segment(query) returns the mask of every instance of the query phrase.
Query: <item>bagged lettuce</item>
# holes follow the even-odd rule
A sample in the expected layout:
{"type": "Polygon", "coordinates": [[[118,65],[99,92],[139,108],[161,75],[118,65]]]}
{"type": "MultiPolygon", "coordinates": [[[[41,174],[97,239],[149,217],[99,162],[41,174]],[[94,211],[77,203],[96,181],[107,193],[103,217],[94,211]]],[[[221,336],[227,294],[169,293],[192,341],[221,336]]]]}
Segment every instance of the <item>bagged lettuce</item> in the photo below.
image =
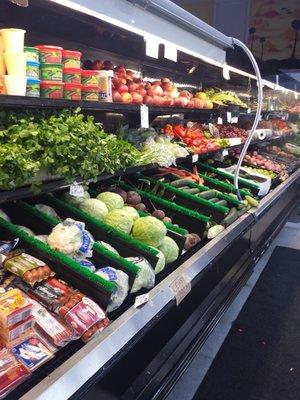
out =
{"type": "Polygon", "coordinates": [[[126,259],[137,265],[140,269],[139,273],[135,279],[131,289],[131,293],[134,293],[138,291],[143,288],[149,289],[153,287],[155,283],[155,274],[153,268],[152,268],[150,263],[143,257],[127,257],[126,259]]]}

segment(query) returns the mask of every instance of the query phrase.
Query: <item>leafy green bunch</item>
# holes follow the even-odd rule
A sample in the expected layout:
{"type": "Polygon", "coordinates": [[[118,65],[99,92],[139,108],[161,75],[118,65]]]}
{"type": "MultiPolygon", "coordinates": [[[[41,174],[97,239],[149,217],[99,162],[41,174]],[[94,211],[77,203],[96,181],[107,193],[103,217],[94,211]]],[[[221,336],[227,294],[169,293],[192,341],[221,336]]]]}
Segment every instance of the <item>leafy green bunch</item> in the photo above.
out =
{"type": "Polygon", "coordinates": [[[104,172],[114,173],[115,171],[139,164],[140,152],[127,142],[104,132],[101,125],[96,123],[92,116],[85,117],[78,109],[74,111],[66,110],[59,113],[49,115],[43,112],[33,114],[29,113],[21,114],[10,112],[0,112],[0,188],[9,189],[32,181],[36,184],[39,179],[40,170],[45,170],[53,175],[59,175],[69,182],[78,176],[86,179],[95,177],[104,172]]]}

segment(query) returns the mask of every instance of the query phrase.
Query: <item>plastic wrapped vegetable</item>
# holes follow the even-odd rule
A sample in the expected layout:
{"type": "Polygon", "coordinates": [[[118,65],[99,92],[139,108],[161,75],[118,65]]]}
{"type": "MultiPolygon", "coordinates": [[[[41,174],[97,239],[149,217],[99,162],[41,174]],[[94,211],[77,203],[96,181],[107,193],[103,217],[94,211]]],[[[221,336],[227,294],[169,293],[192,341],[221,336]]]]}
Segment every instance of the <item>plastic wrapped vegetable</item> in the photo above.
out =
{"type": "Polygon", "coordinates": [[[78,260],[79,264],[84,267],[88,269],[92,272],[95,272],[96,271],[96,267],[95,266],[90,260],[86,259],[81,259],[83,260],[78,260]]]}
{"type": "Polygon", "coordinates": [[[137,265],[140,269],[139,273],[135,279],[131,289],[131,293],[135,293],[136,292],[143,288],[149,289],[153,287],[155,283],[155,274],[153,269],[152,268],[150,263],[143,257],[127,257],[126,259],[137,265]]]}
{"type": "Polygon", "coordinates": [[[134,238],[143,242],[151,246],[158,247],[162,242],[165,236],[166,236],[167,230],[163,222],[154,217],[150,216],[145,216],[147,217],[142,217],[136,220],[133,225],[132,234],[134,238]]]}
{"type": "Polygon", "coordinates": [[[18,228],[24,231],[28,234],[34,236],[35,236],[35,233],[30,229],[22,225],[18,225],[18,228]]]}
{"type": "Polygon", "coordinates": [[[74,258],[87,258],[92,256],[92,247],[94,243],[94,240],[91,234],[85,229],[85,225],[83,222],[75,221],[72,219],[68,218],[59,224],[54,227],[48,237],[48,243],[50,247],[74,258]]]}
{"type": "Polygon", "coordinates": [[[106,217],[105,220],[106,223],[111,226],[124,232],[128,234],[130,233],[133,225],[133,220],[127,212],[123,209],[115,209],[111,211],[110,211],[106,217]]]}
{"type": "Polygon", "coordinates": [[[42,212],[43,212],[57,219],[61,219],[60,218],[56,212],[53,208],[47,205],[43,204],[36,204],[35,207],[36,208],[42,212]]]}
{"type": "Polygon", "coordinates": [[[164,255],[162,251],[158,250],[158,249],[153,247],[154,249],[158,251],[157,258],[158,256],[158,261],[157,263],[154,271],[156,275],[157,274],[160,273],[165,267],[166,263],[166,260],[164,255]]]}
{"type": "Polygon", "coordinates": [[[108,243],[101,241],[99,241],[100,244],[105,247],[112,252],[118,255],[119,255],[119,252],[112,246],[108,243]]]}
{"type": "Polygon", "coordinates": [[[122,271],[111,267],[105,267],[97,270],[96,274],[100,275],[105,279],[109,281],[114,281],[117,285],[117,290],[113,294],[110,302],[107,308],[107,312],[111,312],[118,308],[124,301],[127,296],[129,290],[128,275],[122,271]]]}

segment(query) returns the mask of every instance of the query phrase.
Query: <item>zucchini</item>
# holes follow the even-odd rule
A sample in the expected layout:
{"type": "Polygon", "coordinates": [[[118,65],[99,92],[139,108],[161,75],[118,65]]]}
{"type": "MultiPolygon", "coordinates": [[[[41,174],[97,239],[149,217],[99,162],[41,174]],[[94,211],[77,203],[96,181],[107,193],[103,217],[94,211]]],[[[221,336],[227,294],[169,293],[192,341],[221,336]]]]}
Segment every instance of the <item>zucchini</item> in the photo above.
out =
{"type": "Polygon", "coordinates": [[[248,203],[251,207],[258,207],[259,203],[259,201],[250,196],[246,195],[245,197],[248,203]]]}
{"type": "Polygon", "coordinates": [[[216,203],[220,201],[220,199],[215,197],[216,198],[212,198],[208,200],[211,202],[216,203]]]}
{"type": "MultiPolygon", "coordinates": [[[[191,194],[197,194],[201,191],[197,188],[190,188],[188,189],[184,189],[184,192],[191,194]]],[[[181,188],[180,188],[181,190],[183,189],[181,188]]]]}
{"type": "Polygon", "coordinates": [[[218,235],[225,229],[223,225],[216,225],[207,230],[207,239],[212,239],[216,237],[218,235]]]}
{"type": "Polygon", "coordinates": [[[184,186],[188,185],[188,183],[192,182],[192,179],[188,179],[184,178],[186,179],[178,179],[171,182],[169,183],[173,186],[177,188],[180,188],[184,186]]]}
{"type": "Polygon", "coordinates": [[[223,200],[218,200],[218,202],[216,202],[216,204],[224,206],[227,206],[228,204],[228,202],[227,201],[222,199],[223,200]]]}
{"type": "Polygon", "coordinates": [[[237,209],[233,207],[230,211],[228,215],[223,219],[222,224],[225,228],[226,227],[233,223],[238,218],[238,214],[237,209]]]}
{"type": "Polygon", "coordinates": [[[199,194],[198,196],[203,198],[207,200],[208,200],[215,197],[216,195],[216,191],[214,190],[206,190],[208,191],[204,191],[200,193],[199,194]]]}

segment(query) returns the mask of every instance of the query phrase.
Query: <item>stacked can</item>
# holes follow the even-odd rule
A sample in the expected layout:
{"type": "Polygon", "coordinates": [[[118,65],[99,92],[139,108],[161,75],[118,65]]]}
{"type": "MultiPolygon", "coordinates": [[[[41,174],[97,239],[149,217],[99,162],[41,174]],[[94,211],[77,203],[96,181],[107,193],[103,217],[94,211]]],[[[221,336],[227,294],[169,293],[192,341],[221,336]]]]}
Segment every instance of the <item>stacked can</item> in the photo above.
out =
{"type": "Polygon", "coordinates": [[[82,90],[81,77],[82,71],[80,67],[81,56],[81,52],[77,51],[67,50],[63,50],[62,55],[63,71],[64,93],[64,99],[76,100],[80,100],[82,96],[82,90]]]}
{"type": "Polygon", "coordinates": [[[83,100],[92,101],[98,101],[99,99],[99,71],[95,70],[82,70],[81,80],[82,86],[82,98],[83,100]]]}
{"type": "Polygon", "coordinates": [[[26,55],[26,74],[27,78],[26,95],[32,97],[40,97],[40,78],[39,80],[40,75],[39,66],[40,66],[39,59],[39,52],[37,48],[31,47],[24,47],[24,51],[26,55]]]}
{"type": "Polygon", "coordinates": [[[63,49],[61,47],[48,45],[39,45],[34,47],[39,50],[40,74],[40,80],[41,78],[40,89],[41,97],[56,99],[60,99],[63,98],[63,87],[64,89],[63,76],[62,53],[63,49]]]}

